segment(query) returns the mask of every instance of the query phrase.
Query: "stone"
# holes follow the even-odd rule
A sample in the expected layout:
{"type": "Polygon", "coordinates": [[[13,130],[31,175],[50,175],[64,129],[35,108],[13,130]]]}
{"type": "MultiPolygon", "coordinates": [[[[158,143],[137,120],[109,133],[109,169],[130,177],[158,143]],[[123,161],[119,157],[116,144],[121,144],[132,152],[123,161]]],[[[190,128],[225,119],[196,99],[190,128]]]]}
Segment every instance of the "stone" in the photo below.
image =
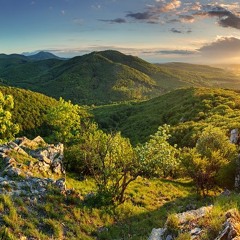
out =
{"type": "Polygon", "coordinates": [[[178,217],[180,225],[181,224],[182,224],[188,221],[190,220],[188,219],[197,219],[204,216],[205,215],[210,211],[211,211],[211,210],[213,206],[211,205],[212,206],[202,207],[196,210],[193,210],[182,213],[177,214],[176,216],[178,217]]]}
{"type": "Polygon", "coordinates": [[[41,137],[38,137],[33,140],[30,140],[24,137],[22,138],[18,138],[14,141],[4,145],[0,145],[0,156],[2,159],[4,165],[4,171],[1,173],[5,176],[0,178],[0,194],[9,194],[17,196],[22,195],[36,196],[36,197],[40,198],[46,194],[48,185],[51,184],[58,187],[65,195],[66,189],[67,191],[66,185],[65,178],[61,178],[65,172],[63,165],[64,149],[63,144],[47,145],[41,137]],[[17,155],[15,159],[10,156],[11,151],[16,151],[21,154],[29,156],[29,161],[26,163],[22,162],[18,162],[17,155]],[[46,175],[50,176],[54,174],[54,178],[56,178],[58,174],[60,179],[56,180],[49,177],[45,178],[46,175]],[[16,176],[21,176],[21,178],[16,178],[16,176]],[[40,144],[42,148],[38,148],[40,144]],[[37,176],[43,176],[41,177],[35,177],[37,176]]]}
{"type": "Polygon", "coordinates": [[[2,145],[1,147],[0,145],[0,152],[5,153],[8,151],[8,147],[6,145],[2,145]]]}
{"type": "Polygon", "coordinates": [[[230,196],[231,195],[231,191],[227,189],[226,189],[219,195],[226,196],[230,196]]]}
{"type": "Polygon", "coordinates": [[[51,164],[52,161],[47,157],[45,156],[43,156],[42,159],[45,163],[50,164],[51,164]]]}
{"type": "Polygon", "coordinates": [[[8,172],[6,172],[8,176],[15,177],[15,176],[19,176],[23,173],[22,172],[20,169],[13,167],[10,169],[6,171],[8,172]]]}
{"type": "Polygon", "coordinates": [[[173,240],[173,236],[172,235],[168,235],[166,238],[166,240],[173,240]]]}
{"type": "Polygon", "coordinates": [[[46,143],[42,137],[38,136],[31,141],[34,142],[39,145],[46,145],[46,143]]]}
{"type": "Polygon", "coordinates": [[[201,228],[195,227],[197,228],[192,229],[190,232],[191,235],[199,235],[201,232],[202,231],[201,228]]]}
{"type": "Polygon", "coordinates": [[[66,189],[66,183],[64,178],[60,179],[55,182],[55,184],[61,191],[65,191],[66,189]]]}
{"type": "Polygon", "coordinates": [[[7,144],[9,148],[14,149],[20,147],[14,142],[10,142],[7,144]]]}
{"type": "Polygon", "coordinates": [[[166,228],[159,228],[157,229],[153,228],[151,233],[148,239],[149,240],[163,240],[164,233],[166,232],[166,228]]]}
{"type": "Polygon", "coordinates": [[[238,229],[239,229],[240,216],[238,210],[236,209],[231,209],[225,214],[226,218],[226,220],[224,224],[223,225],[223,230],[222,230],[217,238],[214,239],[216,240],[229,240],[236,239],[234,240],[240,239],[240,233],[238,229]]]}
{"type": "Polygon", "coordinates": [[[236,128],[237,129],[232,129],[230,135],[230,142],[236,144],[238,140],[238,129],[236,128]]]}

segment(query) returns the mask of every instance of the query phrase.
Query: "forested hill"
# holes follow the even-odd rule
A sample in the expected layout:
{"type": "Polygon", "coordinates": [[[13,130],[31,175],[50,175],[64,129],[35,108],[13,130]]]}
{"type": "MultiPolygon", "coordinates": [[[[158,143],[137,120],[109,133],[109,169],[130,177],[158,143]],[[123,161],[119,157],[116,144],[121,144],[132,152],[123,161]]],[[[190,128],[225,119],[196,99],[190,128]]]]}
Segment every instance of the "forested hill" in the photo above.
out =
{"type": "Polygon", "coordinates": [[[227,71],[217,68],[206,66],[180,63],[160,64],[151,64],[137,57],[126,55],[116,51],[108,50],[107,51],[95,52],[67,60],[63,60],[55,58],[37,61],[21,55],[0,55],[0,76],[2,84],[29,89],[35,91],[40,92],[58,99],[60,96],[67,100],[69,99],[73,102],[87,105],[94,104],[98,105],[115,102],[119,102],[133,100],[144,100],[155,97],[174,89],[181,87],[199,87],[203,86],[208,87],[225,87],[229,88],[240,89],[240,81],[239,77],[227,71]]]}
{"type": "Polygon", "coordinates": [[[158,126],[159,126],[165,123],[172,125],[172,143],[176,143],[180,146],[191,146],[195,145],[198,135],[204,127],[211,125],[221,127],[226,133],[231,129],[236,128],[240,128],[240,97],[239,93],[232,91],[220,89],[198,88],[189,88],[185,89],[181,89],[170,92],[162,96],[140,103],[129,103],[114,105],[104,106],[93,109],[96,121],[98,122],[101,127],[109,131],[121,131],[124,136],[129,137],[134,144],[148,140],[150,135],[156,133],[158,126]]]}
{"type": "Polygon", "coordinates": [[[30,137],[34,137],[38,135],[45,136],[49,130],[44,126],[45,122],[45,116],[48,109],[53,106],[57,104],[56,100],[39,93],[34,92],[27,90],[17,88],[0,86],[0,91],[5,95],[12,95],[14,100],[14,107],[12,111],[12,121],[20,126],[20,131],[19,135],[26,135],[30,137]]]}

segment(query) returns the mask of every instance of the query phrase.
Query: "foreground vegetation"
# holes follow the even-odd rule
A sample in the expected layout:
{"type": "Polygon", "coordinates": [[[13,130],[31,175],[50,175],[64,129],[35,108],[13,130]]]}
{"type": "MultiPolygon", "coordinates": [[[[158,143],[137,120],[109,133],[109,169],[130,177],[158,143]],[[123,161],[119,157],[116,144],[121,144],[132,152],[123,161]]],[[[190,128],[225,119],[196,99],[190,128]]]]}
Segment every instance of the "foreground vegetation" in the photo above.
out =
{"type": "MultiPolygon", "coordinates": [[[[172,214],[212,203],[216,204],[211,215],[207,216],[205,227],[212,226],[206,233],[206,239],[210,239],[216,236],[225,218],[217,218],[218,213],[222,216],[227,207],[224,205],[227,200],[223,197],[216,197],[223,188],[234,188],[238,147],[230,142],[227,133],[230,129],[239,127],[240,105],[240,98],[237,93],[220,89],[182,89],[147,102],[119,105],[94,109],[94,112],[110,132],[102,131],[85,108],[61,99],[58,101],[38,95],[40,102],[32,104],[34,111],[42,110],[43,115],[38,115],[40,119],[30,117],[31,109],[26,115],[27,121],[32,121],[33,129],[27,129],[20,120],[15,121],[14,116],[18,116],[24,106],[18,105],[18,111],[12,112],[13,98],[8,95],[8,91],[12,91],[14,97],[29,96],[27,91],[2,87],[1,102],[1,115],[7,117],[0,119],[0,125],[13,127],[1,127],[1,141],[6,142],[14,137],[18,131],[29,130],[29,134],[34,134],[36,129],[43,129],[47,139],[55,142],[62,141],[65,145],[65,158],[64,162],[68,173],[66,177],[68,188],[74,188],[69,192],[62,193],[54,187],[49,187],[46,196],[40,196],[32,198],[22,196],[12,197],[3,195],[0,199],[0,209],[2,216],[0,223],[0,235],[4,239],[14,239],[22,236],[33,237],[40,239],[95,239],[146,239],[153,227],[162,227],[167,218],[171,219],[172,214]],[[118,128],[130,124],[129,132],[123,130],[123,134],[137,134],[130,138],[134,145],[118,131],[112,131],[113,124],[118,128]],[[139,130],[135,132],[135,123],[139,130]],[[143,135],[138,135],[141,130],[143,135]]],[[[234,194],[228,198],[229,206],[239,208],[239,200],[234,194]]],[[[37,96],[29,94],[31,100],[37,96]]],[[[27,100],[25,107],[29,104],[27,100]]]]}
{"type": "MultiPolygon", "coordinates": [[[[82,181],[76,180],[76,176],[72,175],[67,175],[68,188],[75,187],[75,195],[64,196],[56,189],[49,189],[47,196],[41,199],[26,199],[23,197],[12,198],[9,196],[4,195],[0,197],[0,209],[3,219],[0,224],[0,235],[4,239],[16,239],[20,236],[34,237],[40,239],[49,239],[52,237],[55,239],[95,239],[96,236],[99,239],[146,239],[151,231],[153,227],[161,227],[169,214],[187,209],[198,197],[192,193],[193,190],[191,182],[185,180],[173,181],[153,179],[138,178],[135,182],[131,184],[127,192],[125,203],[114,208],[110,206],[94,207],[94,204],[88,192],[95,191],[94,183],[89,178],[82,181]]],[[[199,206],[210,203],[211,199],[198,201],[197,206],[199,206]]]]}
{"type": "MultiPolygon", "coordinates": [[[[91,179],[86,179],[82,181],[77,180],[75,175],[67,175],[68,188],[75,187],[75,194],[66,196],[62,195],[57,189],[49,189],[47,196],[41,199],[26,199],[23,197],[12,197],[5,195],[0,196],[0,209],[2,216],[2,220],[0,224],[0,236],[4,239],[17,239],[22,236],[30,237],[34,237],[38,239],[97,239],[133,239],[137,240],[142,239],[147,239],[152,229],[162,227],[165,223],[168,217],[170,218],[173,214],[195,208],[212,204],[214,205],[213,209],[202,221],[201,225],[205,231],[205,239],[214,239],[222,228],[225,218],[225,212],[229,209],[233,208],[240,209],[240,203],[239,196],[234,194],[226,197],[223,196],[217,197],[212,196],[204,199],[195,194],[192,183],[188,180],[179,179],[174,181],[168,180],[138,178],[135,182],[131,184],[127,192],[127,199],[124,204],[115,207],[107,206],[96,207],[90,197],[89,192],[95,192],[95,187],[91,179]]],[[[176,225],[174,230],[179,230],[176,225]]]]}

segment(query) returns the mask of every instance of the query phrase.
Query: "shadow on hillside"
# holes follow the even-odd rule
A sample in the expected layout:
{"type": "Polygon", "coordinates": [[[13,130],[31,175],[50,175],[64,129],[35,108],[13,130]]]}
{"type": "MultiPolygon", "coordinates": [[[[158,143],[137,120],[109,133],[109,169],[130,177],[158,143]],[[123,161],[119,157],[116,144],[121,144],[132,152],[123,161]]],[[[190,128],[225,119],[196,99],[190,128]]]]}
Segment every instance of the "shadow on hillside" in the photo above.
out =
{"type": "Polygon", "coordinates": [[[192,181],[185,181],[185,182],[174,180],[175,181],[168,179],[161,179],[162,182],[166,183],[170,183],[175,186],[190,187],[193,185],[192,181]]]}
{"type": "MultiPolygon", "coordinates": [[[[121,219],[118,223],[116,218],[116,224],[111,225],[100,228],[93,234],[100,240],[117,239],[127,239],[142,240],[148,239],[153,228],[159,228],[163,227],[166,221],[168,215],[172,213],[177,213],[198,208],[202,206],[212,204],[212,198],[201,198],[195,194],[191,194],[186,197],[177,198],[176,200],[167,202],[160,207],[156,210],[142,213],[134,215],[129,217],[126,216],[121,219]]],[[[126,208],[130,207],[127,203],[121,207],[125,210],[123,211],[129,210],[129,215],[131,215],[131,210],[126,208]]],[[[176,184],[186,184],[176,182],[176,184]]],[[[118,211],[122,208],[120,207],[117,211],[118,211]]],[[[168,181],[173,182],[169,180],[163,180],[168,181]]]]}

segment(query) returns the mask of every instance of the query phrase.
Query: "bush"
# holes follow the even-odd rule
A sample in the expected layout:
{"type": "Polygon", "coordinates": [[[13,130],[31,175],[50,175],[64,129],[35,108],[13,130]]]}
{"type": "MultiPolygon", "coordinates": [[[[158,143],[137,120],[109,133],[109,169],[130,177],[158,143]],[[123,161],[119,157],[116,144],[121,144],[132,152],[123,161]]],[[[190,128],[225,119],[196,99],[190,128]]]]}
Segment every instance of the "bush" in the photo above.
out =
{"type": "Polygon", "coordinates": [[[168,142],[169,137],[170,139],[169,130],[170,126],[164,125],[159,127],[156,133],[150,137],[150,140],[143,145],[136,148],[136,149],[141,160],[142,171],[145,176],[159,176],[163,177],[174,176],[179,165],[178,152],[175,146],[171,146],[168,142]]]}
{"type": "Polygon", "coordinates": [[[100,130],[93,124],[92,127],[82,135],[81,143],[71,148],[68,157],[72,154],[73,155],[71,159],[69,159],[69,165],[73,168],[76,166],[75,170],[80,172],[77,173],[84,174],[89,173],[94,179],[97,186],[98,192],[97,194],[98,198],[105,202],[109,200],[120,203],[124,202],[124,194],[127,187],[131,182],[135,180],[140,173],[139,161],[128,139],[122,137],[120,133],[112,134],[107,134],[100,130]]]}
{"type": "MultiPolygon", "coordinates": [[[[231,170],[231,166],[236,159],[237,153],[235,144],[230,143],[229,139],[225,135],[219,128],[208,127],[204,130],[197,143],[195,148],[192,149],[186,148],[183,150],[182,161],[183,165],[184,165],[189,176],[192,177],[196,185],[198,191],[205,195],[211,189],[215,188],[219,183],[219,175],[228,172],[227,169],[231,170]]],[[[221,184],[222,186],[226,185],[230,181],[222,179],[221,184]]]]}

